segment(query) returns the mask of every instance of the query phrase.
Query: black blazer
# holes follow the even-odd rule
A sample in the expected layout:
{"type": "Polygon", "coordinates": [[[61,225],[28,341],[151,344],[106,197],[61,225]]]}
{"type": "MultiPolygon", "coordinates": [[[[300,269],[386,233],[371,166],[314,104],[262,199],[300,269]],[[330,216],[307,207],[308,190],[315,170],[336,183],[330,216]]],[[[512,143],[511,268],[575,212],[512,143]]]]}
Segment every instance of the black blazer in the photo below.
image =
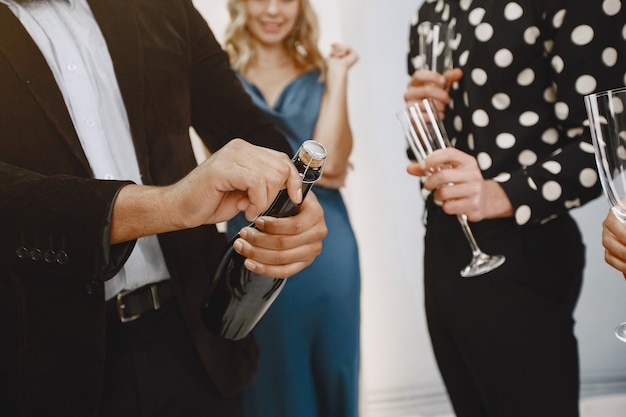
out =
{"type": "MultiPolygon", "coordinates": [[[[106,228],[114,198],[124,181],[95,181],[58,87],[41,53],[9,8],[0,4],[0,409],[4,415],[84,417],[96,414],[103,369],[104,323],[103,283],[119,270],[135,242],[109,247],[106,228]]],[[[190,0],[90,0],[90,5],[107,42],[127,112],[142,178],[145,184],[171,184],[186,175],[196,164],[189,140],[189,126],[193,126],[212,152],[236,136],[289,153],[289,145],[250,100],[229,66],[227,59],[201,15],[194,9],[190,0]]],[[[199,312],[201,300],[227,242],[212,225],[158,236],[184,315],[206,369],[224,396],[236,395],[254,372],[257,354],[253,340],[234,342],[214,337],[203,328],[199,312]]]]}

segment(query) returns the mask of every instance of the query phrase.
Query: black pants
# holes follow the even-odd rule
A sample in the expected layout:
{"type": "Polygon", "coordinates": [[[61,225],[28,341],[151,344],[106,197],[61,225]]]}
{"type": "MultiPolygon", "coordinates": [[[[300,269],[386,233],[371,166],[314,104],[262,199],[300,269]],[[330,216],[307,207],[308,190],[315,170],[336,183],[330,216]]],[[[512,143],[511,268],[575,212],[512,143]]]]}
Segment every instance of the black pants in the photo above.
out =
{"type": "Polygon", "coordinates": [[[429,212],[425,246],[425,301],[429,331],[437,362],[457,417],[578,417],[579,376],[577,344],[574,334],[573,312],[580,291],[584,261],[584,247],[576,223],[568,216],[559,217],[543,225],[519,227],[510,220],[492,220],[472,225],[478,243],[485,252],[504,254],[507,260],[499,269],[478,277],[462,278],[458,273],[469,261],[471,253],[456,218],[433,208],[429,212]]]}
{"type": "Polygon", "coordinates": [[[159,310],[146,314],[136,321],[122,324],[112,316],[107,321],[107,336],[104,384],[99,416],[104,417],[146,417],[150,416],[187,417],[239,417],[243,415],[241,398],[230,399],[223,396],[217,391],[201,362],[193,344],[176,302],[171,300],[159,310]]]}

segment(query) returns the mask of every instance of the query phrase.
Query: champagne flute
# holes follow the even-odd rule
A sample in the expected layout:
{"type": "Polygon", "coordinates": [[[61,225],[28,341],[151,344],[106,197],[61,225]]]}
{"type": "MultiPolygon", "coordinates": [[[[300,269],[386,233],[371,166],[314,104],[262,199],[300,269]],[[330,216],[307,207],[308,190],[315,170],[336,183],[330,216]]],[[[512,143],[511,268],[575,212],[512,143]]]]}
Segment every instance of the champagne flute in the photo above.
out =
{"type": "MultiPolygon", "coordinates": [[[[397,117],[402,127],[405,137],[410,148],[418,160],[423,160],[434,151],[451,146],[443,125],[434,106],[428,98],[419,102],[398,113],[397,117]]],[[[462,277],[471,277],[481,275],[491,271],[502,265],[506,258],[502,255],[488,255],[479,248],[468,223],[466,215],[460,214],[457,218],[470,245],[472,256],[470,263],[459,272],[462,277]]]]}
{"type": "MultiPolygon", "coordinates": [[[[612,212],[622,223],[626,224],[626,87],[585,95],[584,100],[590,125],[590,130],[595,153],[595,157],[600,179],[604,192],[608,199],[612,212]]],[[[626,343],[626,321],[617,326],[615,333],[616,337],[626,343]]]]}
{"type": "Polygon", "coordinates": [[[453,67],[451,41],[453,40],[455,31],[454,24],[450,22],[436,22],[424,21],[418,25],[417,29],[418,37],[418,56],[416,57],[415,68],[419,68],[441,73],[453,67]]]}

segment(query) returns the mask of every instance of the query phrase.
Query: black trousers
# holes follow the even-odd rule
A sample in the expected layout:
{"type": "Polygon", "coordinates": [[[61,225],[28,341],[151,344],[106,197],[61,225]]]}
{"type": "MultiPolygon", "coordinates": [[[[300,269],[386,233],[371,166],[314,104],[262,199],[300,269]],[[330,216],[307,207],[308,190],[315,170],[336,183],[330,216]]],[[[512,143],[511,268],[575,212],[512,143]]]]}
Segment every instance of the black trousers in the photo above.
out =
{"type": "Polygon", "coordinates": [[[113,316],[107,318],[105,374],[99,417],[150,417],[154,416],[173,417],[241,417],[243,413],[241,398],[228,399],[217,391],[200,360],[175,301],[169,301],[161,309],[146,314],[136,321],[123,324],[113,316]]]}
{"type": "Polygon", "coordinates": [[[499,269],[478,277],[462,278],[458,273],[470,260],[471,253],[456,218],[445,214],[438,208],[429,208],[425,244],[425,304],[429,331],[436,359],[457,417],[578,417],[579,373],[577,343],[574,333],[573,313],[581,287],[585,250],[576,222],[566,215],[542,225],[519,227],[511,219],[493,220],[471,225],[478,243],[485,252],[504,254],[507,260],[499,269]]]}

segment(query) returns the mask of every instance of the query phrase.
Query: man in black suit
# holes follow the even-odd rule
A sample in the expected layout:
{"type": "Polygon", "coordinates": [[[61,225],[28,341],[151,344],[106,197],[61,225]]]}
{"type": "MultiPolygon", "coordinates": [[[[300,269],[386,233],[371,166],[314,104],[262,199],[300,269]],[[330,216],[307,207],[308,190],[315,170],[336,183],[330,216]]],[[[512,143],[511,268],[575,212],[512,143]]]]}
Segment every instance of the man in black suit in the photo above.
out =
{"type": "MultiPolygon", "coordinates": [[[[0,311],[0,408],[6,416],[181,415],[239,416],[239,392],[254,371],[257,352],[252,338],[233,343],[210,334],[201,323],[200,303],[227,243],[213,224],[226,220],[242,209],[250,220],[267,207],[279,189],[286,186],[295,202],[301,198],[299,178],[287,155],[289,145],[249,100],[207,24],[188,0],[73,0],[35,1],[0,0],[0,311]],[[187,132],[193,126],[213,155],[197,168],[187,132]]],[[[319,251],[326,229],[321,208],[312,194],[302,204],[301,214],[289,219],[259,219],[256,229],[245,229],[237,247],[257,273],[284,278],[310,264],[319,251]]]]}

